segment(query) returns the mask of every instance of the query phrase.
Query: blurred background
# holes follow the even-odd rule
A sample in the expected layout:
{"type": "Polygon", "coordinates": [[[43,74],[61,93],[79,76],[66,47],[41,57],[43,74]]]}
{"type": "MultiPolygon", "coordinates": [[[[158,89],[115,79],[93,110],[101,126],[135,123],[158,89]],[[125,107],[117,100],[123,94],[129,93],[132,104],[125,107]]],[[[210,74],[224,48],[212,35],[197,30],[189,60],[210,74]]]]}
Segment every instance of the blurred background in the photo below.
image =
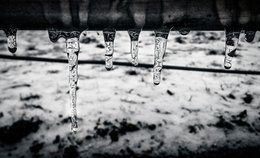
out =
{"type": "MultiPolygon", "coordinates": [[[[113,71],[106,71],[105,65],[79,65],[79,74],[77,103],[79,122],[79,131],[75,134],[71,133],[70,126],[69,88],[68,83],[68,65],[64,63],[54,63],[0,59],[0,158],[17,157],[21,158],[40,157],[70,158],[79,157],[111,158],[122,157],[212,157],[257,157],[260,153],[260,75],[228,74],[175,70],[163,70],[161,84],[156,86],[152,83],[152,69],[147,68],[114,66],[113,71]]],[[[168,39],[167,49],[164,60],[164,65],[169,65],[223,69],[225,38],[224,32],[203,32],[193,31],[186,36],[182,36],[177,32],[171,32],[168,39]]],[[[17,31],[18,48],[16,54],[18,56],[66,59],[65,48],[65,40],[61,39],[56,43],[50,43],[47,31],[17,31]]],[[[243,33],[240,37],[240,42],[233,63],[232,70],[260,70],[260,34],[258,31],[252,44],[245,42],[243,33]]],[[[82,32],[80,39],[81,50],[79,54],[79,60],[104,60],[105,49],[103,36],[102,32],[82,32]]],[[[154,42],[154,32],[141,32],[139,40],[139,63],[153,64],[154,42]]],[[[114,61],[131,62],[130,47],[130,40],[127,32],[117,32],[115,42],[114,61]]],[[[8,52],[5,33],[0,31],[0,54],[12,55],[8,52]]]]}

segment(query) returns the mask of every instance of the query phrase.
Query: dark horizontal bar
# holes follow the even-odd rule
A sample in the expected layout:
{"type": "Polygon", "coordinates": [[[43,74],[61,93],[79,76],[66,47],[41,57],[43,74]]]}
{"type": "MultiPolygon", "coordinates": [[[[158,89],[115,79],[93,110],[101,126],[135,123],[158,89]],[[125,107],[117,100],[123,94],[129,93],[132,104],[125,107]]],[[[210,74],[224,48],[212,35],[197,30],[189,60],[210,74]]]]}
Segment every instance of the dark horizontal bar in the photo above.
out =
{"type": "MultiPolygon", "coordinates": [[[[165,65],[164,64],[163,69],[174,70],[194,71],[202,72],[221,73],[235,74],[254,75],[260,75],[260,71],[256,71],[240,70],[231,70],[217,69],[203,68],[193,67],[177,66],[169,65],[165,65]]],[[[46,62],[63,63],[67,63],[69,62],[65,59],[44,58],[36,57],[15,56],[7,55],[6,55],[0,54],[0,58],[4,59],[15,60],[31,61],[40,62],[46,62]]],[[[105,63],[104,61],[90,60],[79,60],[78,63],[81,64],[87,64],[104,65],[105,63]]],[[[130,63],[122,62],[118,62],[114,61],[113,64],[113,65],[122,66],[134,66],[130,63]]],[[[145,68],[153,68],[153,65],[151,64],[147,64],[141,63],[136,67],[145,68]]]]}
{"type": "Polygon", "coordinates": [[[0,28],[5,28],[14,27],[25,30],[42,30],[50,28],[54,28],[64,30],[101,30],[112,27],[118,30],[126,30],[136,28],[143,28],[143,30],[154,30],[164,27],[173,28],[177,30],[184,28],[188,28],[192,30],[222,30],[226,27],[236,27],[254,30],[260,30],[260,6],[258,0],[0,0],[0,28]]]}

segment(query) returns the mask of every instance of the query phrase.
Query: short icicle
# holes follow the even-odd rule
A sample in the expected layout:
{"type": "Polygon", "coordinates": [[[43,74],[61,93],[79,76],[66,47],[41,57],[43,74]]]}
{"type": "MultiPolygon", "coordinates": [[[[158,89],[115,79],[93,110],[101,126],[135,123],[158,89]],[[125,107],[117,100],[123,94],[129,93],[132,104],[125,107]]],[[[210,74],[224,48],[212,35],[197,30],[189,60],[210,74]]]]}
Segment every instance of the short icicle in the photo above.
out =
{"type": "Polygon", "coordinates": [[[161,73],[163,66],[163,58],[166,51],[167,41],[168,36],[169,32],[167,31],[155,31],[155,41],[154,58],[153,76],[153,81],[155,85],[156,85],[160,84],[161,78],[161,73]]]}
{"type": "Polygon", "coordinates": [[[16,52],[17,48],[16,36],[17,30],[16,28],[7,28],[9,29],[4,29],[4,31],[7,37],[7,41],[8,47],[9,52],[14,53],[16,52]]]}
{"type": "Polygon", "coordinates": [[[129,30],[128,33],[130,37],[131,43],[130,49],[131,57],[131,61],[134,66],[137,66],[138,64],[138,42],[140,41],[138,41],[141,30],[142,29],[131,29],[133,30],[129,30]]]}
{"type": "Polygon", "coordinates": [[[69,67],[69,74],[70,98],[71,116],[71,130],[75,133],[78,129],[77,110],[76,105],[77,95],[76,88],[77,90],[78,72],[78,61],[79,45],[79,32],[75,32],[70,34],[70,36],[65,38],[66,40],[66,52],[68,57],[69,67]]]}
{"type": "Polygon", "coordinates": [[[49,29],[48,31],[49,39],[52,40],[50,41],[54,43],[57,42],[60,37],[60,31],[58,31],[54,29],[49,29]]]}
{"type": "Polygon", "coordinates": [[[233,58],[235,55],[237,48],[239,40],[240,32],[241,31],[230,31],[226,30],[226,37],[225,50],[225,54],[224,65],[225,69],[230,69],[232,67],[232,63],[231,63],[233,58]]]}
{"type": "Polygon", "coordinates": [[[105,55],[105,67],[107,70],[111,70],[113,67],[113,60],[114,46],[114,42],[116,31],[113,29],[106,29],[103,31],[103,35],[104,37],[106,50],[105,55]]]}
{"type": "Polygon", "coordinates": [[[246,30],[245,33],[245,40],[248,42],[252,42],[253,41],[255,37],[256,31],[250,31],[246,30]]]}
{"type": "Polygon", "coordinates": [[[179,29],[179,33],[182,35],[188,35],[190,33],[190,29],[186,27],[184,28],[179,29]]]}

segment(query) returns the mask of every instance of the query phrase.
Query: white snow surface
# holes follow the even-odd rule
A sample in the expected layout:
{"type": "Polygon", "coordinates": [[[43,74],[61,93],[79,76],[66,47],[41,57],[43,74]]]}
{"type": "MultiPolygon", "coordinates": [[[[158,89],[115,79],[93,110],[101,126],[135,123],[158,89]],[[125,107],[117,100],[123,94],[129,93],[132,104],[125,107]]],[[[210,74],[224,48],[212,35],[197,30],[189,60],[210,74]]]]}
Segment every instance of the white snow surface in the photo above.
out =
{"type": "MultiPolygon", "coordinates": [[[[37,153],[39,157],[62,157],[63,147],[59,149],[58,144],[65,146],[71,144],[78,145],[77,149],[81,157],[94,157],[95,154],[122,155],[129,153],[129,148],[137,155],[149,155],[154,156],[169,155],[176,156],[189,153],[202,153],[209,150],[216,150],[223,147],[234,149],[251,146],[260,146],[260,76],[252,75],[225,74],[175,70],[162,70],[162,80],[159,86],[153,85],[152,76],[152,69],[133,67],[114,66],[113,70],[107,72],[104,65],[79,65],[79,74],[77,100],[79,123],[79,131],[73,135],[70,130],[70,121],[62,123],[63,119],[67,118],[70,114],[68,87],[68,64],[0,59],[0,110],[4,115],[0,119],[0,127],[7,126],[22,118],[28,119],[36,117],[43,121],[38,131],[30,134],[17,143],[9,145],[4,144],[0,145],[0,157],[8,157],[33,157],[35,153],[30,152],[30,146],[35,141],[44,143],[42,149],[37,153]],[[118,140],[113,141],[109,134],[115,125],[118,129],[124,121],[136,127],[133,131],[128,130],[118,135],[118,140]],[[237,116],[246,110],[247,115],[241,119],[246,124],[242,125],[234,121],[237,116]],[[97,135],[96,128],[109,130],[104,136],[97,135]],[[32,108],[26,108],[24,104],[39,105],[44,109],[32,108]],[[219,125],[220,118],[224,119],[231,128],[219,125]],[[21,98],[38,94],[39,98],[25,100],[21,98]],[[57,144],[52,142],[58,134],[62,140],[57,144]],[[250,103],[246,103],[245,99],[248,95],[253,97],[250,103]],[[26,84],[31,86],[18,86],[26,84]]],[[[185,37],[174,31],[169,34],[166,53],[164,59],[164,65],[171,65],[210,68],[223,68],[224,55],[223,54],[225,41],[224,32],[191,32],[185,37]]],[[[66,59],[64,38],[55,43],[50,42],[46,31],[18,31],[17,37],[18,47],[16,55],[21,56],[44,57],[66,59]]],[[[237,54],[233,61],[233,70],[260,70],[260,33],[257,32],[255,39],[251,44],[244,41],[244,34],[241,34],[237,54]]],[[[87,36],[81,35],[81,41],[91,39],[90,43],[80,42],[79,60],[104,60],[105,49],[96,46],[105,43],[101,32],[88,31],[87,36]]],[[[146,63],[153,64],[154,35],[150,32],[143,31],[139,38],[139,63],[146,63]]],[[[130,40],[127,32],[116,32],[114,61],[131,62],[130,47],[130,40]]],[[[0,42],[0,53],[10,55],[4,42],[0,42]]],[[[1,32],[0,40],[5,41],[5,35],[1,32]]]]}

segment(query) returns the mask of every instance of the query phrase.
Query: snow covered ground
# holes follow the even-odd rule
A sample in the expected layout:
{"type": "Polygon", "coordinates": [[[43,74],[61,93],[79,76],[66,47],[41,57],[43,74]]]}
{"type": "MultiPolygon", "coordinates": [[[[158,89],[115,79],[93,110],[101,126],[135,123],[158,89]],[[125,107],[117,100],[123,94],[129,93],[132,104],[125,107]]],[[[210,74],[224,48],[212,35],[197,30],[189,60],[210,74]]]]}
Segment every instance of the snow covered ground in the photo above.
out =
{"type": "MultiPolygon", "coordinates": [[[[104,65],[79,65],[78,97],[79,131],[76,135],[70,132],[68,81],[68,64],[40,62],[5,60],[0,58],[0,157],[58,157],[94,157],[98,158],[117,157],[232,157],[257,157],[260,151],[260,76],[197,72],[174,70],[163,70],[161,84],[157,86],[153,85],[152,78],[152,70],[143,68],[114,66],[113,71],[106,71],[104,65]]],[[[224,32],[192,32],[186,36],[182,36],[177,32],[170,32],[164,64],[183,66],[215,68],[223,68],[224,32]]],[[[49,41],[46,31],[18,31],[18,49],[16,54],[20,56],[45,57],[66,59],[64,39],[60,39],[55,45],[49,41]]],[[[252,43],[246,43],[242,33],[236,57],[233,61],[233,69],[242,70],[260,70],[260,33],[258,32],[255,39],[252,43]]],[[[79,55],[80,60],[90,59],[103,60],[105,51],[102,32],[88,32],[86,36],[81,35],[81,51],[79,55]]],[[[141,32],[139,47],[139,62],[153,64],[154,36],[152,32],[141,32]]],[[[130,62],[130,42],[127,32],[116,32],[114,61],[130,62]]],[[[0,40],[0,54],[8,54],[5,36],[1,31],[0,40]]]]}

